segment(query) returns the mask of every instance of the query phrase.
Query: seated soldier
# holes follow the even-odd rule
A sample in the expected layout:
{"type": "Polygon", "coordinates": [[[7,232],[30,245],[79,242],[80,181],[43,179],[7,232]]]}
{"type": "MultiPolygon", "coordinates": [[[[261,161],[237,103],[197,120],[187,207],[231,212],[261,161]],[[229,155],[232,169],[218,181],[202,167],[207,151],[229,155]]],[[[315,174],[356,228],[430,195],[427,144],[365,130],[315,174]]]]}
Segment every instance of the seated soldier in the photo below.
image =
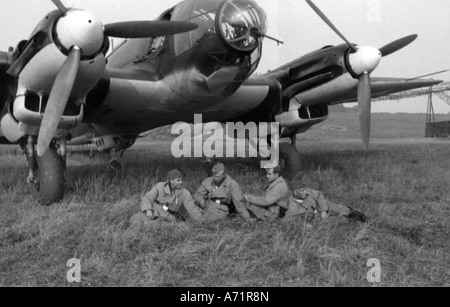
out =
{"type": "Polygon", "coordinates": [[[213,177],[207,178],[202,184],[194,195],[195,202],[199,207],[203,209],[203,219],[206,221],[217,221],[225,218],[236,212],[247,221],[251,221],[250,213],[248,211],[245,205],[241,189],[238,183],[229,176],[227,175],[225,167],[222,163],[218,163],[212,168],[213,177]]]}
{"type": "Polygon", "coordinates": [[[280,167],[269,169],[266,170],[266,175],[269,185],[264,190],[262,196],[252,195],[244,195],[248,210],[255,215],[258,219],[267,220],[271,220],[284,217],[288,208],[290,193],[289,187],[286,181],[282,176],[280,167]]]}
{"type": "Polygon", "coordinates": [[[131,225],[138,226],[148,221],[159,221],[172,222],[185,219],[180,213],[182,205],[191,218],[196,221],[202,221],[202,212],[195,204],[190,192],[183,188],[183,182],[182,175],[177,169],[170,171],[167,175],[168,181],[159,183],[141,199],[141,212],[131,218],[131,225]]]}

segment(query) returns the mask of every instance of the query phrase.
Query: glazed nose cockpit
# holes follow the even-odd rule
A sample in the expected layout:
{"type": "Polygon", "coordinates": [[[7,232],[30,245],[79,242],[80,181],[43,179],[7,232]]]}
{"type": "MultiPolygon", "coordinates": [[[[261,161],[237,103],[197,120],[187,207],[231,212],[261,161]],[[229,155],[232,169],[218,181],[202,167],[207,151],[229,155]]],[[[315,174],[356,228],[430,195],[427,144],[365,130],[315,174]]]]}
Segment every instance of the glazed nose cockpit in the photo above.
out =
{"type": "Polygon", "coordinates": [[[182,70],[180,75],[183,80],[191,80],[190,84],[182,81],[176,83],[179,88],[179,92],[188,93],[196,100],[201,100],[201,97],[209,97],[213,94],[223,97],[230,95],[235,92],[246,79],[256,70],[262,55],[262,42],[266,32],[266,13],[252,0],[189,0],[180,3],[170,11],[170,21],[185,21],[197,24],[198,28],[192,31],[179,34],[174,37],[174,50],[176,58],[182,70]]]}
{"type": "Polygon", "coordinates": [[[260,38],[264,36],[266,31],[266,15],[256,4],[250,1],[242,1],[230,0],[223,3],[217,15],[217,29],[220,35],[229,46],[234,49],[241,52],[250,52],[257,48],[259,43],[260,38]]]}
{"type": "Polygon", "coordinates": [[[251,0],[193,0],[183,2],[177,5],[171,15],[171,20],[189,21],[198,24],[199,28],[184,35],[183,42],[188,37],[189,47],[193,47],[198,44],[215,38],[221,40],[236,51],[245,52],[251,52],[257,48],[266,31],[266,14],[256,3],[251,0]]]}

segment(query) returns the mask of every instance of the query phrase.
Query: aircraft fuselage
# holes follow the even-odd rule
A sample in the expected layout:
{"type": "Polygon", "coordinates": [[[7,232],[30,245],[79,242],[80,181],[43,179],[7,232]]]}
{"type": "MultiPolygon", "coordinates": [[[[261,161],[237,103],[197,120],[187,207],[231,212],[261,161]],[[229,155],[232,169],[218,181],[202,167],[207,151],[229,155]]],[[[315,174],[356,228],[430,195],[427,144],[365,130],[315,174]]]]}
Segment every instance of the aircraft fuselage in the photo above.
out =
{"type": "MultiPolygon", "coordinates": [[[[128,40],[116,49],[108,59],[107,74],[110,86],[104,89],[105,97],[99,108],[85,114],[90,120],[108,125],[125,127],[126,123],[117,122],[119,117],[123,119],[123,114],[129,114],[134,120],[134,126],[139,123],[140,129],[147,130],[179,120],[193,121],[193,113],[214,114],[211,119],[224,120],[236,117],[249,112],[265,100],[269,91],[269,86],[265,83],[248,86],[241,86],[257,68],[262,54],[262,36],[253,36],[248,33],[240,34],[239,29],[247,27],[257,28],[260,34],[264,33],[266,25],[265,12],[252,1],[190,0],[181,3],[163,14],[159,20],[186,21],[199,24],[199,28],[189,32],[163,37],[128,40]],[[104,112],[114,105],[115,114],[104,112]],[[127,103],[131,96],[133,100],[133,106],[127,103]],[[246,104],[239,104],[239,101],[246,101],[246,104]],[[222,111],[226,105],[226,111],[222,111]]],[[[87,106],[92,103],[88,97],[87,106]]]]}

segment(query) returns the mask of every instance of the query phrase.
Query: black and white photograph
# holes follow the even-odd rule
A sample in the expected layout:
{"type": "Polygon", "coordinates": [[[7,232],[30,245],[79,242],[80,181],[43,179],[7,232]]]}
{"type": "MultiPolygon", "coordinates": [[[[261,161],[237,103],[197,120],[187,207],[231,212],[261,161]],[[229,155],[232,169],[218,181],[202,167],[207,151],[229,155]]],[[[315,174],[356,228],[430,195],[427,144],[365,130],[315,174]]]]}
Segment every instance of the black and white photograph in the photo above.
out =
{"type": "Polygon", "coordinates": [[[277,303],[280,297],[299,297],[294,288],[450,287],[450,23],[450,1],[446,0],[88,0],[0,0],[3,14],[0,23],[0,287],[144,287],[165,295],[170,303],[277,303]]]}

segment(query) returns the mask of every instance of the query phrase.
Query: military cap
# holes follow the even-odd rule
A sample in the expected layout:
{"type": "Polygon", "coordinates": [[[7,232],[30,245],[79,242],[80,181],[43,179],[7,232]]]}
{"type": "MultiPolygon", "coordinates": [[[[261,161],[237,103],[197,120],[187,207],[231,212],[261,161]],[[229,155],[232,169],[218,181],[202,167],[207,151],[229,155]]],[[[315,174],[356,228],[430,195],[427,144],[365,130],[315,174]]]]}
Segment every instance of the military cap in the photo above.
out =
{"type": "Polygon", "coordinates": [[[224,173],[225,171],[225,167],[223,163],[218,163],[215,165],[214,166],[212,170],[214,176],[221,174],[219,173],[224,173]]]}
{"type": "Polygon", "coordinates": [[[167,175],[167,179],[169,180],[173,180],[178,179],[183,177],[180,171],[176,169],[172,169],[174,170],[169,171],[167,175]]]}

